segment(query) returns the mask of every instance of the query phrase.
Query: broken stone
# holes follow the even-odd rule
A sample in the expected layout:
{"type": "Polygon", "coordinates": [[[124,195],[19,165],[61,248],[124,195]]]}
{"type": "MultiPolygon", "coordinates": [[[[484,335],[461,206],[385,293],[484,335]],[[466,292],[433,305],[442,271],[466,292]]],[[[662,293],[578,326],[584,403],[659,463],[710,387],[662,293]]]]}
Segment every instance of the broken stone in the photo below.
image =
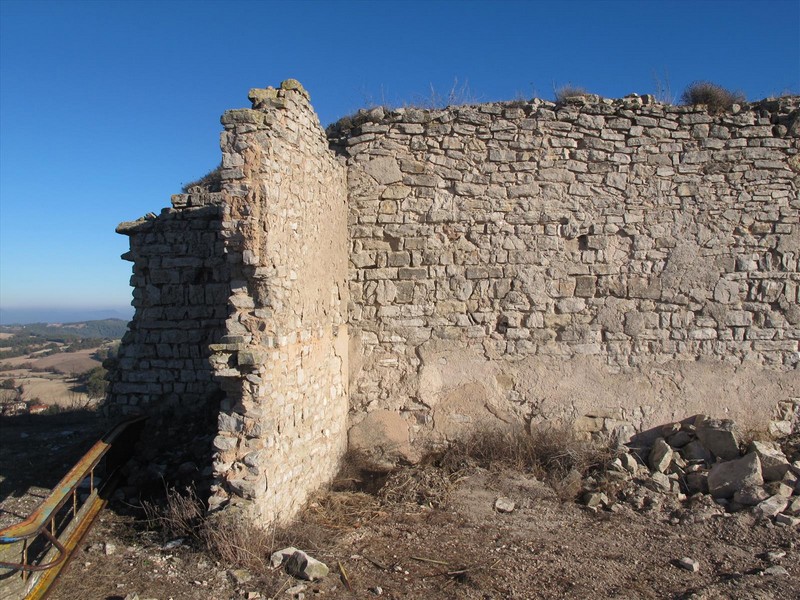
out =
{"type": "Polygon", "coordinates": [[[796,516],[800,516],[800,497],[794,497],[790,502],[785,512],[790,515],[796,516]]]}
{"type": "Polygon", "coordinates": [[[775,518],[775,523],[779,525],[787,526],[792,527],[797,527],[800,523],[800,517],[792,516],[784,514],[778,514],[775,518]]]}
{"type": "Polygon", "coordinates": [[[786,552],[781,550],[777,550],[773,551],[768,551],[765,555],[766,560],[771,563],[775,563],[779,561],[786,556],[786,552]]]}
{"type": "Polygon", "coordinates": [[[635,475],[637,472],[639,467],[638,462],[635,457],[631,454],[626,452],[620,455],[619,459],[624,469],[630,473],[635,475]]]}
{"type": "Polygon", "coordinates": [[[765,489],[769,495],[775,495],[782,496],[787,498],[793,495],[794,488],[786,484],[781,481],[773,481],[765,484],[765,489]]]}
{"type": "Polygon", "coordinates": [[[683,557],[677,561],[678,566],[688,571],[692,572],[696,572],[700,570],[700,565],[698,561],[694,559],[687,557],[683,557]]]}
{"type": "Polygon", "coordinates": [[[514,511],[516,505],[514,501],[509,498],[505,497],[499,497],[495,502],[494,507],[497,512],[504,513],[510,513],[514,511]]]}
{"type": "Polygon", "coordinates": [[[758,520],[773,518],[784,510],[788,504],[788,498],[782,496],[774,495],[758,504],[755,508],[753,514],[758,520]]]}
{"type": "Polygon", "coordinates": [[[733,496],[734,502],[744,506],[754,506],[767,499],[770,495],[763,487],[757,486],[745,486],[745,487],[735,492],[733,496]]]}
{"type": "Polygon", "coordinates": [[[681,455],[688,461],[702,461],[707,464],[711,462],[711,454],[708,449],[703,446],[698,440],[694,440],[683,447],[680,451],[681,455]]]}
{"type": "Polygon", "coordinates": [[[697,424],[696,434],[699,440],[705,448],[709,450],[713,455],[724,460],[731,460],[739,457],[739,443],[735,429],[735,424],[732,420],[726,419],[706,419],[697,424]]]}
{"type": "Polygon", "coordinates": [[[294,547],[288,547],[274,552],[273,552],[270,558],[270,561],[273,568],[278,568],[294,554],[298,549],[294,547]]]}
{"type": "Polygon", "coordinates": [[[687,489],[690,494],[702,493],[703,494],[708,493],[708,471],[694,471],[686,474],[685,480],[687,489]]]}
{"type": "Polygon", "coordinates": [[[285,569],[289,574],[298,578],[313,581],[326,577],[329,571],[327,565],[311,557],[301,550],[297,550],[285,563],[285,569]]]}
{"type": "Polygon", "coordinates": [[[648,458],[648,462],[650,467],[653,471],[657,471],[663,473],[667,471],[673,459],[673,452],[671,448],[663,438],[657,438],[654,443],[648,458]]]}
{"type": "Polygon", "coordinates": [[[761,472],[760,462],[756,453],[750,453],[741,458],[713,465],[708,476],[709,493],[716,498],[731,498],[735,492],[747,486],[759,486],[763,484],[763,478],[761,472]]]}
{"type": "Polygon", "coordinates": [[[303,593],[308,587],[304,584],[299,584],[286,589],[285,594],[291,597],[295,598],[300,596],[304,597],[303,593]]]}
{"type": "Polygon", "coordinates": [[[245,569],[232,569],[227,572],[232,581],[236,585],[242,585],[246,583],[252,579],[252,574],[245,569]]]}
{"type": "Polygon", "coordinates": [[[693,440],[693,436],[686,431],[680,430],[667,438],[667,441],[671,447],[676,448],[681,448],[685,446],[693,440]]]}
{"type": "Polygon", "coordinates": [[[672,492],[672,480],[662,472],[656,471],[651,476],[648,482],[650,487],[656,491],[667,493],[672,492]]]}
{"type": "Polygon", "coordinates": [[[768,568],[761,572],[762,575],[775,576],[788,576],[789,574],[787,570],[784,567],[775,565],[768,568]]]}
{"type": "Polygon", "coordinates": [[[774,442],[752,441],[748,447],[748,452],[755,452],[759,457],[762,468],[762,474],[765,481],[780,481],[789,470],[790,466],[789,462],[778,444],[774,442]]]}
{"type": "Polygon", "coordinates": [[[787,471],[781,481],[785,484],[792,488],[796,494],[800,489],[800,478],[791,471],[787,471]]]}
{"type": "Polygon", "coordinates": [[[583,500],[585,505],[590,508],[600,508],[609,505],[609,499],[605,493],[597,492],[587,492],[584,496],[583,500]]]}

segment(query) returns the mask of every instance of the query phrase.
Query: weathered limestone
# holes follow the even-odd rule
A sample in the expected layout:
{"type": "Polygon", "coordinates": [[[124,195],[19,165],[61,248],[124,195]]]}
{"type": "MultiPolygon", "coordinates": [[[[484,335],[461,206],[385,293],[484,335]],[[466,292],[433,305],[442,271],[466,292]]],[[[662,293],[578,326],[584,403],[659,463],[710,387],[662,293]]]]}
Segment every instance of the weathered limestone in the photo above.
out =
{"type": "MultiPolygon", "coordinates": [[[[743,427],[764,426],[776,404],[798,396],[800,213],[798,178],[797,97],[744,105],[738,113],[710,116],[701,107],[660,106],[647,97],[556,103],[540,101],[453,107],[441,110],[364,111],[327,129],[334,146],[347,160],[350,220],[351,408],[356,422],[365,411],[390,410],[406,416],[413,440],[458,436],[464,427],[509,421],[569,421],[586,434],[618,434],[697,413],[736,419],[743,427]]],[[[792,429],[791,419],[769,423],[776,432],[792,429]]]]}
{"type": "MultiPolygon", "coordinates": [[[[701,412],[713,420],[662,430],[662,452],[653,456],[662,489],[677,490],[682,476],[697,491],[723,485],[693,467],[740,456],[735,431],[714,419],[734,418],[744,427],[767,427],[775,434],[791,432],[800,420],[800,230],[798,97],[744,104],[736,114],[708,115],[702,107],[661,106],[648,97],[550,102],[497,103],[433,110],[367,110],[322,132],[303,86],[291,79],[279,88],[251,89],[252,107],[223,114],[222,167],[214,190],[197,187],[173,198],[173,207],[118,228],[131,238],[135,314],[111,386],[110,409],[152,414],[150,459],[167,448],[177,464],[191,459],[211,486],[211,508],[241,509],[262,523],[289,518],[313,489],[331,477],[348,441],[381,462],[413,461],[425,442],[457,438],[478,427],[524,423],[530,428],[570,422],[584,436],[609,435],[626,442],[635,432],[701,412]]],[[[791,469],[764,448],[752,450],[768,478],[779,480],[791,469]]]]}
{"type": "Polygon", "coordinates": [[[716,498],[730,498],[738,491],[749,486],[760,486],[764,483],[759,458],[755,453],[750,453],[741,458],[718,463],[712,466],[708,476],[708,483],[709,493],[716,498]]]}
{"type": "Polygon", "coordinates": [[[173,207],[156,217],[121,225],[119,231],[131,236],[135,316],[123,345],[109,404],[114,410],[147,412],[160,420],[151,429],[161,446],[177,445],[178,439],[165,432],[184,429],[196,422],[204,423],[203,477],[212,480],[210,507],[238,509],[262,524],[290,518],[301,506],[308,494],[331,478],[346,447],[347,387],[347,207],[344,169],[333,157],[304,89],[291,80],[280,89],[252,90],[253,109],[227,111],[222,118],[220,192],[208,193],[198,187],[173,198],[173,207]]]}

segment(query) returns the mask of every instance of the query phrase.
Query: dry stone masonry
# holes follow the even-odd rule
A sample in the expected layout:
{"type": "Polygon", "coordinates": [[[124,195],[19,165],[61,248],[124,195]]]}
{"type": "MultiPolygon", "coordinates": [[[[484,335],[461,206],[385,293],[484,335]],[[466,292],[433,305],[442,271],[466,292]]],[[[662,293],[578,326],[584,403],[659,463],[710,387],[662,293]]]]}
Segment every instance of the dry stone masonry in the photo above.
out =
{"type": "Polygon", "coordinates": [[[539,101],[458,107],[435,111],[374,109],[328,128],[333,144],[347,158],[350,218],[350,269],[351,407],[355,421],[383,409],[404,414],[413,437],[458,435],[466,427],[512,421],[568,420],[587,433],[646,427],[714,409],[750,425],[769,419],[776,403],[800,395],[798,375],[800,220],[797,98],[766,101],[712,117],[705,108],[657,105],[650,96],[619,99],[577,98],[560,105],[539,101]]]}
{"type": "MultiPolygon", "coordinates": [[[[765,100],[713,116],[704,108],[660,105],[648,96],[608,100],[590,96],[555,104],[539,100],[446,108],[363,111],[322,131],[302,85],[290,79],[279,88],[251,90],[252,107],[223,114],[221,182],[218,189],[200,186],[173,198],[173,207],[120,227],[131,238],[135,315],[121,350],[108,404],[117,411],[150,413],[161,430],[175,432],[192,419],[214,424],[194,434],[194,455],[177,458],[211,474],[211,507],[240,507],[261,522],[289,518],[309,492],[331,477],[347,443],[383,464],[416,459],[422,446],[457,437],[472,429],[522,422],[531,427],[568,422],[587,435],[607,432],[624,436],[699,413],[785,434],[795,427],[800,411],[800,179],[800,97],[765,100]]],[[[673,457],[664,441],[660,463],[673,457]]],[[[168,446],[171,434],[151,437],[168,446]]]]}

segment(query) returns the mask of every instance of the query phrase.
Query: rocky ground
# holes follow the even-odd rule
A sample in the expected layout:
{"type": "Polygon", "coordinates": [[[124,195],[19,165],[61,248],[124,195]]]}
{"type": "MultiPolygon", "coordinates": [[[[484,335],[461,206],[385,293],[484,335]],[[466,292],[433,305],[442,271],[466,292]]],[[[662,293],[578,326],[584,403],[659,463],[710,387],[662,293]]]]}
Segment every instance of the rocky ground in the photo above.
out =
{"type": "MultiPolygon", "coordinates": [[[[686,458],[691,451],[729,442],[732,423],[696,421],[666,426],[657,440],[634,454],[617,452],[602,469],[561,475],[557,484],[528,470],[493,464],[469,456],[399,469],[387,477],[366,480],[344,475],[336,490],[317,497],[287,530],[266,532],[260,539],[230,536],[228,547],[247,551],[239,564],[202,550],[191,534],[178,539],[144,527],[119,504],[94,527],[51,597],[58,599],[157,599],[362,598],[592,598],[781,599],[800,598],[800,527],[792,518],[798,495],[800,437],[786,438],[782,447],[754,448],[738,439],[736,454],[723,461],[686,458]],[[287,546],[299,548],[328,565],[328,575],[311,583],[288,575],[286,563],[272,567],[269,553],[287,546]],[[698,473],[693,484],[706,489],[687,493],[687,473],[698,473]],[[762,469],[762,463],[775,465],[781,455],[786,468],[762,469]],[[774,506],[769,515],[762,503],[774,506]]],[[[227,539],[229,532],[222,524],[210,530],[227,539]]]]}

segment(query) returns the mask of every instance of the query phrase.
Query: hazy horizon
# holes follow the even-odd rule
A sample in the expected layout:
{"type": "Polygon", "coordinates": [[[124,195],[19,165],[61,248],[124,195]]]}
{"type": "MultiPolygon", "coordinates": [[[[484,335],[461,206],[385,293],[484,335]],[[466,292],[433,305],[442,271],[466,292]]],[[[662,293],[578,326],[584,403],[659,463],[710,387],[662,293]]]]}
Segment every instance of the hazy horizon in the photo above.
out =
{"type": "Polygon", "coordinates": [[[34,323],[68,323],[116,318],[114,319],[130,320],[134,312],[133,307],[54,307],[0,307],[0,325],[22,325],[34,323]]]}

